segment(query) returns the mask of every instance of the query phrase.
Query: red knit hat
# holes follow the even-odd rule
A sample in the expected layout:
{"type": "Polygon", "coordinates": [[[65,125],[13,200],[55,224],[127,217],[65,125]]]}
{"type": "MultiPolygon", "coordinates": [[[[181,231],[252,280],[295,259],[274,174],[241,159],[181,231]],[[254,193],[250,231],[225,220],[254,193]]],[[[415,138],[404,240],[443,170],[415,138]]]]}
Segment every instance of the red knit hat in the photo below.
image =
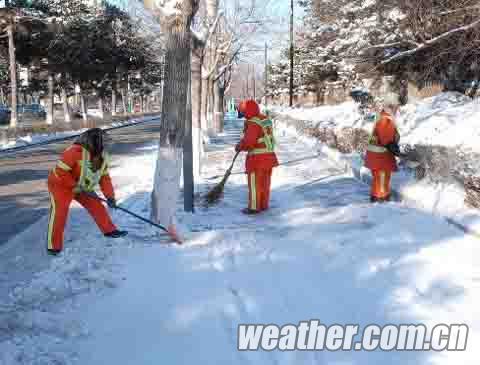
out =
{"type": "Polygon", "coordinates": [[[245,103],[245,112],[244,110],[245,117],[246,119],[250,119],[259,115],[260,114],[260,110],[259,106],[255,100],[247,100],[245,103]]]}
{"type": "Polygon", "coordinates": [[[242,100],[239,104],[238,108],[239,112],[244,113],[245,111],[245,105],[246,101],[244,100],[242,100]]]}

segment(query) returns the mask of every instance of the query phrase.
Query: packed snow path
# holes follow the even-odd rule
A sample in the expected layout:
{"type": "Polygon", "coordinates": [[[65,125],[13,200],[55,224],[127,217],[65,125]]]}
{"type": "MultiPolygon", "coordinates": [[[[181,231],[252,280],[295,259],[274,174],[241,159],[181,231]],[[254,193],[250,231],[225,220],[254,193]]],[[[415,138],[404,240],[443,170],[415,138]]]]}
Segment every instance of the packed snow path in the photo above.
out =
{"type": "MultiPolygon", "coordinates": [[[[17,285],[0,305],[0,364],[83,364],[93,365],[116,364],[126,365],[167,364],[313,364],[344,365],[403,364],[477,364],[480,352],[475,346],[479,339],[480,270],[474,264],[480,253],[478,242],[437,218],[398,203],[375,205],[368,204],[368,188],[336,168],[310,144],[278,131],[280,162],[296,161],[278,168],[274,172],[271,210],[259,216],[244,216],[239,212],[247,203],[246,177],[242,174],[231,175],[222,203],[209,209],[199,208],[195,215],[181,215],[182,222],[193,232],[191,240],[183,247],[164,245],[155,230],[119,213],[114,214],[115,221],[132,233],[126,239],[113,242],[102,238],[81,209],[72,212],[68,233],[67,249],[61,258],[51,259],[50,268],[17,285]],[[323,324],[422,323],[431,326],[440,323],[466,323],[470,326],[469,351],[456,353],[412,352],[237,352],[237,325],[251,323],[284,325],[318,318],[323,324]]],[[[120,192],[122,205],[147,216],[155,156],[155,146],[146,146],[143,154],[124,159],[113,173],[114,179],[123,175],[138,176],[138,181],[120,192]]],[[[229,122],[225,133],[213,140],[206,157],[204,178],[224,173],[234,153],[232,148],[239,138],[241,122],[229,122]]],[[[45,228],[39,223],[10,243],[22,247],[23,242],[40,236],[45,228]]],[[[15,253],[17,268],[24,264],[22,253],[16,248],[15,253]]],[[[38,256],[43,259],[43,241],[38,239],[38,256]]],[[[213,184],[205,178],[200,187],[205,191],[213,184]]],[[[243,161],[237,161],[236,171],[243,171],[243,161]]],[[[8,271],[1,278],[8,281],[8,271]]]]}

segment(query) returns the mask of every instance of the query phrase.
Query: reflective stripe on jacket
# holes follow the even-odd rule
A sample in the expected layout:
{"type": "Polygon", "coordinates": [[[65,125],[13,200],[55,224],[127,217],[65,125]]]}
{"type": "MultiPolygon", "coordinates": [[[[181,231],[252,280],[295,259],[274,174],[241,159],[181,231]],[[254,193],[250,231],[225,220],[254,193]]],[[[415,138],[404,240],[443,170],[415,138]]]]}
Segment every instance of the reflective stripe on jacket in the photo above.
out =
{"type": "Polygon", "coordinates": [[[273,153],[275,150],[275,140],[273,132],[273,124],[270,119],[266,119],[262,120],[257,117],[250,119],[249,121],[256,124],[261,127],[264,136],[257,139],[257,147],[252,149],[247,152],[250,154],[255,154],[255,155],[267,153],[273,153]]]}
{"type": "Polygon", "coordinates": [[[270,169],[279,165],[275,152],[275,140],[273,134],[272,122],[262,115],[258,115],[249,119],[245,122],[244,135],[239,144],[240,150],[248,152],[246,163],[246,173],[259,169],[270,169]]]}
{"type": "Polygon", "coordinates": [[[65,150],[49,178],[52,180],[52,183],[60,185],[68,189],[72,189],[76,193],[82,191],[93,192],[98,185],[106,197],[114,197],[114,192],[110,176],[108,172],[109,162],[109,157],[105,152],[103,155],[103,161],[101,167],[96,171],[94,171],[89,151],[80,145],[74,144],[65,150]]]}

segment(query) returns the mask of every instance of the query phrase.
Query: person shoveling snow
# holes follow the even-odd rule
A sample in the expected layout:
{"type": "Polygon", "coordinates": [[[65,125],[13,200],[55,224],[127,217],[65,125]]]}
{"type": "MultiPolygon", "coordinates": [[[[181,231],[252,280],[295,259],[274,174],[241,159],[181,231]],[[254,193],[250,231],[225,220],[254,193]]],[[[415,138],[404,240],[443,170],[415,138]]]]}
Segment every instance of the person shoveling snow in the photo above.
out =
{"type": "Polygon", "coordinates": [[[73,144],[64,151],[56,165],[50,173],[48,179],[48,186],[51,202],[50,215],[48,227],[47,248],[48,253],[55,255],[59,254],[63,248],[63,242],[64,230],[71,202],[75,200],[87,209],[104,235],[110,238],[118,238],[126,236],[128,232],[119,230],[113,223],[106,208],[101,202],[90,195],[98,185],[107,199],[108,204],[111,208],[116,206],[115,194],[109,172],[109,159],[105,149],[105,132],[98,128],[93,128],[80,135],[73,144]]]}

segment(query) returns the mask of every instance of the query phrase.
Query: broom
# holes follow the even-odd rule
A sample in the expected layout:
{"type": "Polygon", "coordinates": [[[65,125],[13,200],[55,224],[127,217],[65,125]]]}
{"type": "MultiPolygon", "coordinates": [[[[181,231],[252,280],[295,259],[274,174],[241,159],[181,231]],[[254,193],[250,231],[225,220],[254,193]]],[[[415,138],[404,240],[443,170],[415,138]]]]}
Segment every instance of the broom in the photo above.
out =
{"type": "Polygon", "coordinates": [[[232,172],[234,165],[235,162],[240,152],[239,150],[235,155],[232,162],[230,167],[229,167],[220,183],[217,184],[212,190],[207,193],[205,197],[205,201],[208,205],[212,205],[216,203],[220,200],[223,195],[225,185],[232,172]]]}

